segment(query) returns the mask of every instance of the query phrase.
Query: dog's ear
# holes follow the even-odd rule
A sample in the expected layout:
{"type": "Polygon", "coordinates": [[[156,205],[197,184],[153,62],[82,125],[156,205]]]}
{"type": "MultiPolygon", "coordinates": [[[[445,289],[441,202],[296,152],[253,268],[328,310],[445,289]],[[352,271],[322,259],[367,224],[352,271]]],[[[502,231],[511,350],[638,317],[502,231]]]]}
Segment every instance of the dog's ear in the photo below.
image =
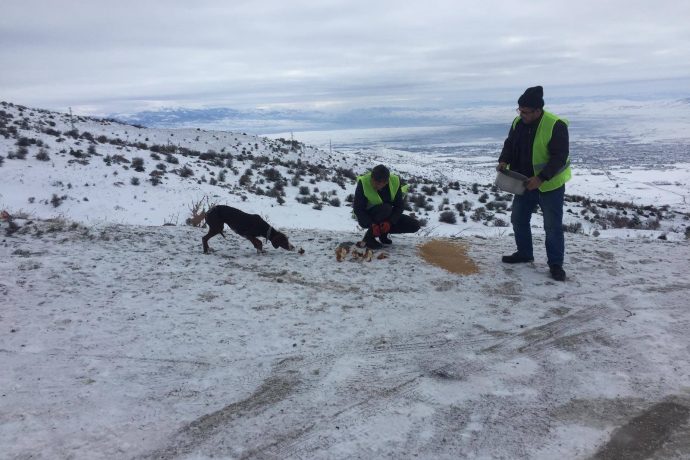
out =
{"type": "Polygon", "coordinates": [[[274,248],[276,248],[276,249],[280,247],[280,245],[278,241],[279,239],[277,235],[272,235],[271,239],[270,240],[274,248]]]}

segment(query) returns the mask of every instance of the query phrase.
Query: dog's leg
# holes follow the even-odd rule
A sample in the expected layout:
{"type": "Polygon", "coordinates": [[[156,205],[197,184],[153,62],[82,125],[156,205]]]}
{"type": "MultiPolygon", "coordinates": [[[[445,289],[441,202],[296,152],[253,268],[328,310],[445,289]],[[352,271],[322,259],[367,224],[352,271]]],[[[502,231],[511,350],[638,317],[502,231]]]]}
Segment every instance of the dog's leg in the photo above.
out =
{"type": "Polygon", "coordinates": [[[255,237],[251,237],[249,238],[248,238],[252,243],[255,248],[256,248],[258,254],[259,253],[263,253],[263,245],[261,241],[255,237]]]}
{"type": "Polygon", "coordinates": [[[219,233],[222,235],[222,231],[218,231],[217,229],[212,229],[210,228],[208,232],[205,236],[202,237],[203,253],[207,254],[209,250],[208,240],[212,237],[219,233]]]}

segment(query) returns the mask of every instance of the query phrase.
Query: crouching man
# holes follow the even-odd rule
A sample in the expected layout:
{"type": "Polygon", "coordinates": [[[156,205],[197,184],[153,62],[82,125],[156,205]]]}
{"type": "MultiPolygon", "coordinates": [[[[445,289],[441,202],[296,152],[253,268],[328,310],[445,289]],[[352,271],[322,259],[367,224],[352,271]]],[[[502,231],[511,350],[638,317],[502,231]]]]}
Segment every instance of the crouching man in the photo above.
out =
{"type": "Polygon", "coordinates": [[[403,213],[403,205],[404,199],[399,177],[391,173],[385,165],[377,165],[371,172],[358,177],[354,198],[353,209],[360,226],[367,229],[363,239],[369,249],[380,249],[383,244],[392,244],[389,234],[400,233],[414,233],[420,229],[420,223],[415,219],[403,213]]]}

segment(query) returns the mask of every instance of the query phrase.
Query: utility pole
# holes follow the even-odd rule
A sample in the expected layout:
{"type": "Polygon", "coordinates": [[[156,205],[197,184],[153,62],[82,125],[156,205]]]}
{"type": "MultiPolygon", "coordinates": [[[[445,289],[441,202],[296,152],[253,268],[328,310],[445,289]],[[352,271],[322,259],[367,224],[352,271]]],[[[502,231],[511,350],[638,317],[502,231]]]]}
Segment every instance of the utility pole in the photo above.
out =
{"type": "Polygon", "coordinates": [[[72,130],[76,129],[75,128],[73,120],[72,110],[70,106],[69,108],[70,120],[72,130]]]}
{"type": "Polygon", "coordinates": [[[332,155],[332,142],[330,138],[329,141],[329,154],[332,155]]]}
{"type": "Polygon", "coordinates": [[[291,132],[291,151],[295,150],[294,149],[294,138],[292,130],[291,132]]]}

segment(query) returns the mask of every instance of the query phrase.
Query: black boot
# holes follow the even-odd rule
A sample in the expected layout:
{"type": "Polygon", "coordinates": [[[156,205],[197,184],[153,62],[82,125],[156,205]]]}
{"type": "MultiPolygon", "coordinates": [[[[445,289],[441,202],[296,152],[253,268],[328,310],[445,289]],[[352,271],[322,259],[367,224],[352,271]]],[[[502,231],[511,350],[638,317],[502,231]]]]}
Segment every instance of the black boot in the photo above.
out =
{"type": "Polygon", "coordinates": [[[392,244],[392,240],[389,238],[388,234],[384,234],[379,237],[379,241],[384,244],[387,245],[388,245],[392,244]]]}
{"type": "Polygon", "coordinates": [[[561,265],[550,265],[550,270],[551,276],[554,280],[559,281],[565,281],[566,275],[566,274],[561,265]]]}
{"type": "Polygon", "coordinates": [[[510,264],[521,263],[533,262],[535,258],[531,257],[525,257],[516,252],[516,253],[513,254],[508,256],[503,256],[502,258],[502,262],[510,264]]]}
{"type": "Polygon", "coordinates": [[[366,244],[367,248],[374,249],[379,249],[383,247],[383,245],[377,241],[375,239],[371,230],[368,230],[365,234],[363,238],[364,243],[366,244]]]}

